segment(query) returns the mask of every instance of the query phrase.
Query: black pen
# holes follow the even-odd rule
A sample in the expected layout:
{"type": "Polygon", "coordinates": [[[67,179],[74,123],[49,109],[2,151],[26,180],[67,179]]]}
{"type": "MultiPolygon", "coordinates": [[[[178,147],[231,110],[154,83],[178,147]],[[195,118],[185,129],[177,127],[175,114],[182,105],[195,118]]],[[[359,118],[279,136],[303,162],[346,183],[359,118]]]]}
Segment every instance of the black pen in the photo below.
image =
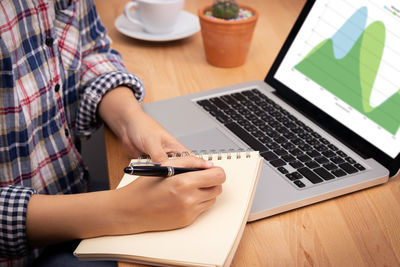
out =
{"type": "Polygon", "coordinates": [[[170,177],[174,175],[190,172],[195,171],[205,170],[204,169],[194,168],[184,168],[168,166],[152,165],[140,165],[136,166],[134,165],[130,165],[124,169],[124,172],[131,175],[144,176],[149,176],[170,177]]]}

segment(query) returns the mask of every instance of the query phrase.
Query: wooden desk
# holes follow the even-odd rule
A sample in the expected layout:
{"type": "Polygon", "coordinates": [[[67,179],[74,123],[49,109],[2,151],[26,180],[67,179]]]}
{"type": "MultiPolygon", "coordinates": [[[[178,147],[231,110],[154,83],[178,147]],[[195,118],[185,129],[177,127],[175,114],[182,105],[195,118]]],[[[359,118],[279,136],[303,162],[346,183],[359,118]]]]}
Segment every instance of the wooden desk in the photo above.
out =
{"type": "MultiPolygon", "coordinates": [[[[369,189],[248,224],[231,266],[291,266],[295,265],[314,266],[365,266],[369,265],[390,266],[400,266],[400,178],[396,178],[384,185],[369,189]]],[[[128,38],[118,33],[114,26],[114,19],[121,14],[124,4],[128,1],[116,0],[112,1],[96,0],[98,11],[114,42],[113,47],[121,52],[128,70],[141,77],[147,89],[145,103],[235,83],[252,80],[263,80],[268,69],[271,65],[302,7],[305,0],[253,0],[246,2],[259,10],[260,16],[253,38],[251,49],[245,65],[231,69],[216,68],[206,63],[200,32],[185,40],[163,43],[149,43],[128,38]]],[[[109,173],[111,187],[115,188],[122,175],[121,171],[129,161],[129,157],[121,144],[111,132],[106,129],[106,143],[109,173]]],[[[211,0],[186,0],[185,10],[196,14],[198,8],[213,1],[211,0]]],[[[135,266],[121,262],[119,266],[135,266]]]]}

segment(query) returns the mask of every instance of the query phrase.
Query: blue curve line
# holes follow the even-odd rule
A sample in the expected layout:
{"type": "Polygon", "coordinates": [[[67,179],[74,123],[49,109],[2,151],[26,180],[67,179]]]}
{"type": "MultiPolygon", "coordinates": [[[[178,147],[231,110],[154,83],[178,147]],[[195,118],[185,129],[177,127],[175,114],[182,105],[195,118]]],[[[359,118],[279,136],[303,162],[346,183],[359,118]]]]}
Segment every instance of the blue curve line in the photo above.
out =
{"type": "Polygon", "coordinates": [[[335,34],[332,38],[335,59],[341,59],[347,55],[350,51],[366,28],[367,19],[368,11],[367,7],[362,7],[356,11],[335,34]]]}

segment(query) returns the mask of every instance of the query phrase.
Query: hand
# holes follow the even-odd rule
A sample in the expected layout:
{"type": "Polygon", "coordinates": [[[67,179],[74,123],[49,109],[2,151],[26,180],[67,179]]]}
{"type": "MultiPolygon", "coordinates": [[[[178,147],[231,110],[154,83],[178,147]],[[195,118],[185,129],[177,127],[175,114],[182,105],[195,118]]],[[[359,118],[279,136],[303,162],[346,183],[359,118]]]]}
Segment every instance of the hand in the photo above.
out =
{"type": "Polygon", "coordinates": [[[167,159],[167,153],[188,151],[188,149],[169,133],[157,122],[151,117],[142,111],[138,111],[135,115],[135,119],[128,122],[125,126],[124,134],[121,137],[122,143],[134,157],[136,157],[143,153],[149,154],[153,162],[160,162],[167,159]]]}
{"type": "Polygon", "coordinates": [[[215,202],[217,197],[222,191],[222,184],[225,180],[225,173],[220,167],[210,167],[210,163],[202,159],[190,156],[186,157],[166,160],[161,163],[164,165],[169,165],[177,167],[202,168],[206,168],[205,170],[176,175],[168,178],[154,177],[140,177],[130,184],[120,189],[115,190],[114,193],[115,214],[113,216],[116,220],[116,230],[121,234],[174,229],[184,227],[190,224],[201,214],[212,206],[215,202]]]}
{"type": "Polygon", "coordinates": [[[123,144],[127,149],[131,156],[136,157],[144,153],[149,154],[154,162],[160,162],[167,159],[167,153],[188,151],[189,150],[170,134],[157,122],[143,111],[131,91],[131,90],[125,87],[120,87],[112,90],[105,95],[102,100],[99,107],[99,114],[116,135],[121,139],[123,144]]]}

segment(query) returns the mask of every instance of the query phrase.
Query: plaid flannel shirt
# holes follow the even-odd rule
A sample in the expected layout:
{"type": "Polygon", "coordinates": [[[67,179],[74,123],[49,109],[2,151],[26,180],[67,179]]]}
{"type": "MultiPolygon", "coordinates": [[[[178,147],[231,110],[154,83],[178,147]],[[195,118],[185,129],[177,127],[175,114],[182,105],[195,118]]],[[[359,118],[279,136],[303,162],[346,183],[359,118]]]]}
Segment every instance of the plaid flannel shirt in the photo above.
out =
{"type": "Polygon", "coordinates": [[[145,94],[141,81],[135,76],[127,72],[118,53],[110,48],[110,41],[103,26],[100,21],[92,0],[0,0],[0,229],[0,265],[25,265],[31,252],[27,243],[25,225],[27,204],[32,194],[64,194],[84,192],[87,186],[84,164],[74,144],[78,137],[90,135],[102,123],[96,116],[97,105],[106,91],[121,85],[130,87],[140,102],[145,94]]]}

